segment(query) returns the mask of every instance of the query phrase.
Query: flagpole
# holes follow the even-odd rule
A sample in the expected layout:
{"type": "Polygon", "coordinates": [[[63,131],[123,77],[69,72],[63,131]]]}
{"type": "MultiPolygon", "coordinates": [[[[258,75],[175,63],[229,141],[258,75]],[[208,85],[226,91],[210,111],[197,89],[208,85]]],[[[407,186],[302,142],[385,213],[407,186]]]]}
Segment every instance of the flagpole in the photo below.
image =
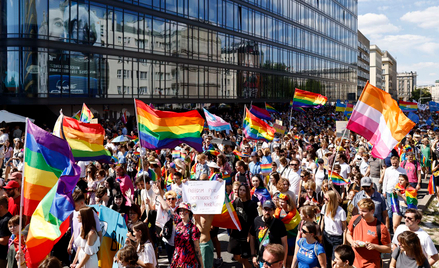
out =
{"type": "MultiPolygon", "coordinates": [[[[22,223],[23,216],[23,212],[24,200],[23,196],[24,192],[24,185],[25,173],[26,165],[24,164],[23,167],[22,179],[21,184],[20,206],[19,219],[19,249],[18,253],[20,257],[19,258],[18,263],[17,263],[19,268],[23,267],[22,266],[21,259],[22,250],[21,246],[22,242],[22,229],[23,221],[22,223]]],[[[28,122],[29,118],[26,117],[25,134],[25,139],[24,148],[26,149],[27,141],[28,126],[28,122]]],[[[26,150],[25,151],[24,149],[23,159],[23,163],[25,163],[26,163],[26,150]]]]}
{"type": "MultiPolygon", "coordinates": [[[[143,165],[142,148],[141,137],[140,132],[138,116],[136,101],[135,97],[134,99],[135,113],[136,115],[137,127],[139,142],[140,154],[140,160],[139,158],[141,169],[143,169],[143,165]]],[[[144,183],[144,187],[146,187],[146,182],[145,177],[146,176],[142,175],[144,183]]],[[[146,199],[145,197],[144,203],[145,207],[145,212],[147,209],[146,199]]],[[[140,190],[140,197],[142,200],[142,193],[140,190]]],[[[151,181],[151,178],[150,179],[151,181]]],[[[146,194],[145,195],[146,197],[146,194]]]]}
{"type": "Polygon", "coordinates": [[[293,110],[294,98],[294,97],[293,95],[293,99],[291,103],[290,104],[291,107],[290,108],[289,123],[288,133],[289,131],[290,133],[291,127],[292,111],[293,110]]]}

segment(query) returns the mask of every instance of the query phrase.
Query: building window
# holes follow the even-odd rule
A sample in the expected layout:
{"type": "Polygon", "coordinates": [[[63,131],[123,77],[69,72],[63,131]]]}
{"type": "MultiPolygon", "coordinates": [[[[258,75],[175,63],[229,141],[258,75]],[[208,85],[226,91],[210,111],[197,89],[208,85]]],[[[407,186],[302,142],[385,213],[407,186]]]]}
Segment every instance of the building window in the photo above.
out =
{"type": "Polygon", "coordinates": [[[140,87],[139,90],[139,94],[148,94],[146,85],[145,87],[140,87]]]}
{"type": "Polygon", "coordinates": [[[147,79],[147,72],[142,72],[141,70],[140,75],[140,79],[143,80],[147,79]]]}
{"type": "Polygon", "coordinates": [[[125,70],[123,71],[124,75],[124,78],[129,78],[130,76],[130,71],[129,70],[125,70]]]}
{"type": "Polygon", "coordinates": [[[121,76],[122,70],[118,69],[120,70],[117,70],[117,78],[120,79],[121,79],[121,76]]]}

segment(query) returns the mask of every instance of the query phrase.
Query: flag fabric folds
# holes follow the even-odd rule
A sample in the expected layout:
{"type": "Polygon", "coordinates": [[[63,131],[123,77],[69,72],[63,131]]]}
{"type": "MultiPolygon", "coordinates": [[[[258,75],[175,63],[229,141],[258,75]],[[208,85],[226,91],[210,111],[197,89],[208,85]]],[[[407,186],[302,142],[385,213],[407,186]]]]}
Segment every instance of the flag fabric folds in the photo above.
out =
{"type": "Polygon", "coordinates": [[[156,150],[164,148],[174,148],[181,143],[185,143],[197,150],[198,152],[202,152],[202,143],[201,132],[203,131],[204,119],[196,110],[181,113],[166,111],[160,111],[152,108],[139,100],[135,100],[137,117],[138,121],[139,136],[142,147],[149,149],[156,150]]]}
{"type": "Polygon", "coordinates": [[[390,199],[391,203],[391,208],[393,213],[401,214],[400,210],[398,201],[398,197],[397,193],[393,192],[391,195],[391,201],[390,199]]]}
{"type": "Polygon", "coordinates": [[[290,100],[289,107],[292,108],[293,106],[293,102],[294,104],[293,100],[290,100]]]}
{"type": "Polygon", "coordinates": [[[399,108],[404,112],[409,112],[416,111],[418,108],[418,104],[415,102],[413,102],[399,101],[399,108]]]}
{"type": "Polygon", "coordinates": [[[105,149],[104,145],[105,129],[99,124],[84,123],[69,117],[63,116],[61,131],[62,129],[61,137],[66,139],[70,146],[74,157],[76,161],[100,161],[109,163],[111,159],[111,153],[105,149]]]}
{"type": "Polygon", "coordinates": [[[31,216],[44,196],[54,187],[65,168],[70,165],[70,158],[71,152],[67,142],[45,131],[32,123],[29,120],[27,126],[26,141],[24,151],[25,154],[23,195],[24,199],[24,215],[31,216]]]}
{"type": "Polygon", "coordinates": [[[344,113],[344,116],[346,120],[349,120],[350,116],[351,117],[354,105],[352,104],[347,103],[346,106],[344,113]]]}
{"type": "Polygon", "coordinates": [[[333,184],[336,185],[340,186],[348,184],[349,181],[348,180],[343,178],[342,176],[335,172],[331,171],[328,176],[329,180],[332,180],[333,184]]]}
{"type": "MultiPolygon", "coordinates": [[[[300,223],[301,219],[301,218],[300,214],[296,208],[293,209],[295,210],[290,211],[285,217],[281,218],[281,220],[285,225],[286,230],[289,235],[293,236],[297,236],[298,231],[297,228],[300,223]]],[[[280,219],[280,216],[283,209],[277,208],[274,213],[274,217],[280,219]]]]}
{"type": "Polygon", "coordinates": [[[243,125],[244,127],[244,133],[246,138],[256,140],[266,140],[270,141],[274,139],[274,135],[276,131],[273,127],[270,126],[262,120],[251,113],[250,113],[248,109],[246,107],[246,116],[245,116],[243,125]]]}
{"type": "Polygon", "coordinates": [[[417,122],[418,124],[420,119],[418,115],[413,112],[409,112],[409,114],[407,116],[410,120],[417,124],[417,122]]]}
{"type": "Polygon", "coordinates": [[[344,112],[346,108],[346,104],[342,102],[339,100],[337,100],[336,103],[336,110],[334,111],[339,112],[344,112]]]}
{"type": "Polygon", "coordinates": [[[298,89],[296,87],[293,102],[293,106],[302,107],[319,107],[325,105],[327,101],[327,97],[324,96],[320,94],[298,89]]]}
{"type": "Polygon", "coordinates": [[[209,129],[217,131],[221,131],[225,130],[227,134],[228,134],[231,129],[231,127],[230,123],[228,123],[221,118],[213,114],[212,114],[204,108],[203,108],[205,115],[207,126],[208,124],[209,129]]]}
{"type": "Polygon", "coordinates": [[[250,112],[257,117],[261,119],[268,120],[266,121],[271,121],[271,117],[268,111],[262,108],[260,108],[256,106],[252,105],[251,108],[250,112]]]}
{"type": "Polygon", "coordinates": [[[384,159],[395,146],[399,142],[406,136],[416,124],[407,118],[398,106],[397,102],[391,98],[390,94],[367,83],[357,103],[346,128],[364,137],[373,145],[372,152],[372,156],[377,158],[384,159]]]}
{"type": "Polygon", "coordinates": [[[413,208],[417,209],[418,200],[417,199],[417,190],[409,185],[405,188],[399,183],[396,184],[395,189],[406,196],[406,203],[408,208],[413,208]]]}
{"type": "Polygon", "coordinates": [[[265,103],[266,110],[270,113],[279,113],[274,107],[270,105],[265,103]]]}
{"type": "MultiPolygon", "coordinates": [[[[74,203],[72,199],[71,194],[76,185],[80,175],[80,167],[75,164],[74,159],[67,142],[47,132],[27,121],[26,148],[41,155],[32,154],[28,157],[33,160],[35,156],[38,161],[46,160],[45,163],[41,162],[35,163],[37,168],[32,169],[25,166],[25,174],[27,173],[26,169],[37,173],[50,165],[55,165],[52,161],[57,161],[57,170],[61,170],[59,180],[55,182],[50,190],[41,201],[33,213],[31,219],[27,241],[27,257],[31,262],[27,267],[38,267],[38,263],[42,261],[50,252],[54,245],[67,230],[69,226],[69,217],[74,209],[74,203]]],[[[24,189],[29,189],[32,185],[28,184],[29,179],[25,179],[24,189]]],[[[40,173],[37,177],[47,181],[45,176],[40,173]]]]}
{"type": "Polygon", "coordinates": [[[434,181],[434,175],[431,175],[428,185],[428,193],[431,195],[435,194],[436,190],[436,189],[434,181]]]}
{"type": "Polygon", "coordinates": [[[221,214],[214,215],[213,221],[212,222],[212,226],[225,228],[230,229],[236,229],[240,231],[241,231],[241,225],[239,219],[235,210],[227,195],[225,195],[225,199],[222,210],[221,214]]]}
{"type": "Polygon", "coordinates": [[[428,125],[430,125],[434,124],[434,122],[432,118],[432,116],[430,116],[426,121],[425,123],[428,125]]]}
{"type": "Polygon", "coordinates": [[[439,112],[439,103],[432,101],[431,102],[430,100],[429,105],[430,112],[439,112]]]}
{"type": "Polygon", "coordinates": [[[91,120],[94,116],[90,110],[88,108],[84,102],[82,108],[80,117],[79,121],[86,123],[90,123],[91,120]]]}

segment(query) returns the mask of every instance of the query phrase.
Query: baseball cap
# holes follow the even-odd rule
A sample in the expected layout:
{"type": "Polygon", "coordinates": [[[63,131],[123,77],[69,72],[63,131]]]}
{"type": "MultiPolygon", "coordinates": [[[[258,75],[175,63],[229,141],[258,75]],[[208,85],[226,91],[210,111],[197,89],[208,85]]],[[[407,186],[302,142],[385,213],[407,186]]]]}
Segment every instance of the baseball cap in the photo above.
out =
{"type": "Polygon", "coordinates": [[[275,204],[270,200],[266,200],[263,205],[263,208],[267,208],[274,209],[276,208],[275,204]]]}
{"type": "Polygon", "coordinates": [[[9,181],[6,186],[2,187],[5,189],[11,189],[18,188],[21,186],[18,183],[18,182],[11,180],[13,181],[9,181]]]}
{"type": "Polygon", "coordinates": [[[324,163],[324,160],[321,158],[320,157],[317,161],[317,163],[322,164],[324,163]]]}
{"type": "Polygon", "coordinates": [[[252,152],[251,155],[251,157],[258,156],[258,153],[256,152],[252,152]]]}
{"type": "Polygon", "coordinates": [[[372,182],[372,180],[368,177],[363,177],[361,180],[361,186],[371,186],[372,182]]]}

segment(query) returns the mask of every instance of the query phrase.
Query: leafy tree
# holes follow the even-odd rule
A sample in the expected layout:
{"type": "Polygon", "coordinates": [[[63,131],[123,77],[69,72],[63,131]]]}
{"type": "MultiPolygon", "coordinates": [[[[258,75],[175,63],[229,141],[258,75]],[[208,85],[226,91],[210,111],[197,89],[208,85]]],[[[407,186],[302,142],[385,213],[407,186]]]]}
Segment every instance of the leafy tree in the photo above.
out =
{"type": "Polygon", "coordinates": [[[418,101],[421,97],[421,103],[426,103],[432,100],[431,94],[428,88],[416,88],[416,89],[412,91],[412,95],[411,95],[410,99],[418,101]]]}

